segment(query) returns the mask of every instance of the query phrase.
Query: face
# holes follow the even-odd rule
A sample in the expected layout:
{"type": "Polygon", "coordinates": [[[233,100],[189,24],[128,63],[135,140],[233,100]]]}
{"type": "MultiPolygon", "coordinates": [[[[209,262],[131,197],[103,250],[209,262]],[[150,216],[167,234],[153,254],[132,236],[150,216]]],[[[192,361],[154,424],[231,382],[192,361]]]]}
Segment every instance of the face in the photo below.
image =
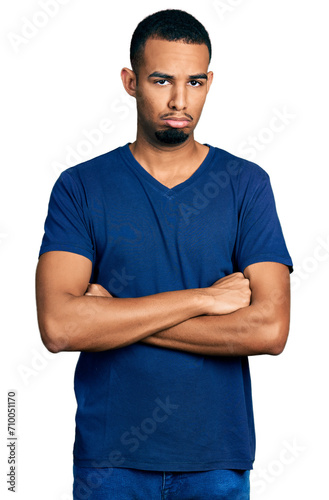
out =
{"type": "Polygon", "coordinates": [[[189,44],[182,42],[174,42],[150,39],[146,42],[143,59],[138,70],[138,83],[135,74],[130,70],[124,69],[122,75],[124,85],[129,94],[136,97],[138,116],[138,134],[143,136],[150,143],[166,145],[176,145],[193,139],[193,132],[199,120],[213,76],[212,72],[208,72],[209,53],[206,45],[189,44]]]}

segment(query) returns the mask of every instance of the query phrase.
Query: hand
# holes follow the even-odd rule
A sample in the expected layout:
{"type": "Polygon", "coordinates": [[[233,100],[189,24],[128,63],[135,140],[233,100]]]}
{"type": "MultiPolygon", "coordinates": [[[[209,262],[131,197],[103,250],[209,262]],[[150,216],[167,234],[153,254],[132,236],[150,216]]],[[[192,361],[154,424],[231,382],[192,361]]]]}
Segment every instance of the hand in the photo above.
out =
{"type": "Polygon", "coordinates": [[[91,296],[114,297],[105,289],[105,288],[98,284],[90,284],[89,282],[88,287],[84,295],[91,296]]]}
{"type": "Polygon", "coordinates": [[[211,315],[217,315],[228,314],[250,305],[251,293],[248,278],[247,280],[242,273],[238,272],[227,276],[218,280],[211,286],[200,290],[213,299],[209,304],[209,309],[206,314],[211,315]]]}

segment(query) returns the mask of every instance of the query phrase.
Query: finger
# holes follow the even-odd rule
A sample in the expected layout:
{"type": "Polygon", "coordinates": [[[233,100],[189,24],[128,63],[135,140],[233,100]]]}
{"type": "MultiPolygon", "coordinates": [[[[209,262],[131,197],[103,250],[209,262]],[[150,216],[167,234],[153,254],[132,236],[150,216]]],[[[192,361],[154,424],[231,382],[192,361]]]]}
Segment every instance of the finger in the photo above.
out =
{"type": "Polygon", "coordinates": [[[112,297],[112,295],[102,286],[98,284],[89,284],[87,289],[85,295],[98,296],[108,297],[112,297]]]}

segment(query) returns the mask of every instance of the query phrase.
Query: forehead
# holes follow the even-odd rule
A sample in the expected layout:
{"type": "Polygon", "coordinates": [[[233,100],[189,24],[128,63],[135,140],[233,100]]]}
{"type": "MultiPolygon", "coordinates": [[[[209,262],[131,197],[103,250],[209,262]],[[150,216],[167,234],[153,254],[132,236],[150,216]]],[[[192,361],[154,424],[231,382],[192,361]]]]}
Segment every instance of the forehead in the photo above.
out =
{"type": "Polygon", "coordinates": [[[158,71],[169,74],[197,74],[203,72],[207,72],[209,61],[209,54],[208,47],[204,44],[189,44],[182,41],[171,41],[155,39],[148,39],[146,43],[140,70],[149,74],[158,71]]]}

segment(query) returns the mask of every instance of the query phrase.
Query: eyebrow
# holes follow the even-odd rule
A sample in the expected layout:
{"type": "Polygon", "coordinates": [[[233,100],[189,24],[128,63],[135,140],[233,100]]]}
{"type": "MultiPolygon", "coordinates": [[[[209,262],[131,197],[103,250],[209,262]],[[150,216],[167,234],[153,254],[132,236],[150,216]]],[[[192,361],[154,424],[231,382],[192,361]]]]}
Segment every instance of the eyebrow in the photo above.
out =
{"type": "MultiPolygon", "coordinates": [[[[150,78],[155,77],[165,79],[174,79],[176,78],[172,75],[170,75],[155,71],[147,77],[150,78]]],[[[193,80],[199,79],[203,79],[208,80],[208,78],[207,74],[203,73],[199,73],[201,74],[189,75],[188,79],[193,80]]]]}

